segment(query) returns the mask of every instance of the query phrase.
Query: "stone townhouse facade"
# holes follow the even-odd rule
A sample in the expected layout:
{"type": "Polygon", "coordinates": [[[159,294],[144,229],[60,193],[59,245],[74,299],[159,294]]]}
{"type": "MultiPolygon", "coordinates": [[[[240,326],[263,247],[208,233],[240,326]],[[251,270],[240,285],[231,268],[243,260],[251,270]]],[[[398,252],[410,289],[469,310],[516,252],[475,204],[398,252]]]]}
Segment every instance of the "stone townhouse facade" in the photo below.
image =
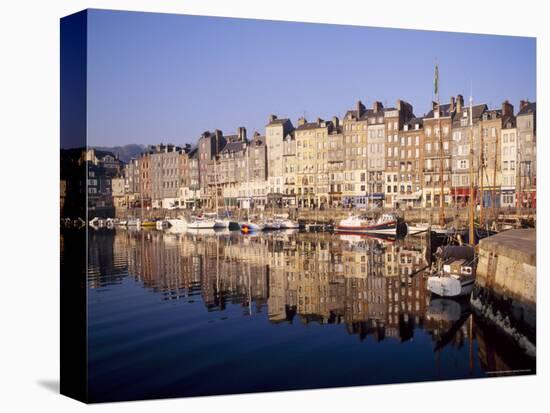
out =
{"type": "MultiPolygon", "coordinates": [[[[217,184],[220,192],[223,196],[227,206],[237,206],[238,193],[241,183],[246,182],[246,153],[247,143],[245,137],[235,138],[227,137],[227,144],[220,152],[217,159],[217,184]]],[[[216,184],[214,175],[212,174],[210,180],[211,185],[216,184]]]]}
{"type": "Polygon", "coordinates": [[[470,191],[470,162],[473,162],[473,178],[474,192],[473,197],[477,196],[475,189],[478,181],[479,159],[479,150],[475,148],[475,143],[479,141],[480,135],[480,128],[481,118],[487,109],[487,105],[481,104],[469,106],[464,104],[464,98],[459,94],[456,99],[456,108],[452,123],[452,139],[453,143],[452,150],[452,182],[451,194],[454,205],[463,206],[467,205],[471,196],[470,191]],[[474,154],[470,153],[473,144],[474,154]]]}
{"type": "Polygon", "coordinates": [[[151,206],[152,188],[151,160],[152,151],[147,151],[142,153],[138,159],[139,160],[140,182],[140,186],[139,205],[145,208],[151,206]]]}
{"type": "Polygon", "coordinates": [[[305,207],[317,207],[328,204],[329,197],[328,146],[328,136],[334,130],[334,125],[332,121],[326,121],[320,118],[315,122],[309,122],[304,118],[298,119],[298,126],[295,131],[296,143],[296,181],[298,206],[305,207]]]}
{"type": "Polygon", "coordinates": [[[500,189],[501,207],[516,207],[516,186],[517,170],[519,154],[518,155],[517,137],[516,118],[513,114],[503,118],[500,141],[501,139],[501,158],[502,184],[500,189]]]}
{"type": "MultiPolygon", "coordinates": [[[[396,108],[388,108],[384,109],[384,120],[386,141],[385,144],[385,152],[384,187],[385,191],[384,196],[384,206],[389,208],[398,207],[398,203],[397,198],[400,192],[402,174],[401,163],[402,158],[406,167],[406,162],[402,156],[401,151],[403,146],[401,140],[400,132],[403,128],[404,123],[413,117],[413,110],[411,105],[403,101],[398,100],[396,108]]],[[[408,173],[412,172],[411,168],[408,173]]]]}
{"type": "Polygon", "coordinates": [[[432,110],[424,116],[424,128],[425,136],[423,173],[424,175],[424,186],[423,191],[424,207],[435,208],[440,206],[440,197],[443,195],[443,205],[448,206],[451,204],[451,184],[450,180],[451,172],[451,150],[452,140],[451,131],[452,117],[455,110],[454,103],[454,99],[451,99],[451,103],[438,106],[437,102],[432,102],[432,110]],[[443,194],[441,193],[441,166],[443,166],[443,194]],[[441,131],[438,129],[441,124],[441,131]]]}
{"type": "Polygon", "coordinates": [[[294,127],[289,119],[284,118],[280,119],[275,115],[270,115],[265,130],[268,159],[267,171],[268,173],[268,180],[267,184],[269,193],[282,195],[284,192],[283,173],[284,169],[283,154],[283,141],[286,136],[294,130],[294,127]]]}
{"type": "Polygon", "coordinates": [[[372,110],[367,110],[362,102],[358,100],[355,110],[348,110],[343,119],[344,159],[343,168],[344,177],[343,181],[342,206],[365,206],[367,202],[367,152],[368,130],[368,117],[372,110]]]}
{"type": "Polygon", "coordinates": [[[487,110],[483,113],[480,125],[481,131],[480,139],[479,143],[481,152],[480,156],[481,164],[479,170],[479,181],[483,188],[482,198],[484,207],[490,207],[494,206],[499,207],[501,198],[497,195],[500,188],[500,178],[501,180],[500,166],[501,158],[500,141],[502,122],[502,109],[493,109],[487,110]]]}
{"type": "Polygon", "coordinates": [[[385,191],[384,187],[385,183],[384,179],[384,175],[386,164],[386,150],[385,146],[386,142],[386,135],[385,137],[386,128],[384,120],[384,109],[381,102],[376,101],[373,105],[373,110],[367,114],[368,123],[367,130],[367,173],[366,200],[367,204],[371,206],[381,207],[384,203],[385,191]]]}
{"type": "Polygon", "coordinates": [[[181,178],[180,167],[180,157],[182,148],[170,144],[166,145],[161,144],[156,146],[151,156],[151,196],[153,208],[173,208],[179,206],[179,191],[181,178]]]}
{"type": "Polygon", "coordinates": [[[342,126],[340,126],[337,117],[332,121],[335,125],[334,130],[329,134],[328,139],[329,144],[328,157],[329,190],[329,206],[336,207],[343,205],[343,191],[345,184],[345,150],[344,145],[345,139],[342,126]]]}
{"type": "Polygon", "coordinates": [[[422,174],[423,156],[424,141],[423,118],[412,118],[404,123],[402,128],[399,132],[399,163],[398,180],[399,184],[395,200],[396,204],[400,207],[417,207],[421,206],[422,198],[423,172],[422,174]]]}
{"type": "Polygon", "coordinates": [[[209,191],[209,173],[214,173],[209,169],[213,168],[213,160],[226,145],[226,140],[221,130],[216,129],[214,132],[206,131],[199,138],[197,146],[198,150],[199,179],[201,191],[201,200],[203,204],[207,205],[211,204],[213,198],[209,191]]]}
{"type": "Polygon", "coordinates": [[[284,187],[283,194],[283,207],[294,207],[297,205],[296,192],[296,145],[295,132],[293,131],[285,136],[283,140],[283,183],[284,187]]]}
{"type": "Polygon", "coordinates": [[[537,175],[536,160],[536,103],[522,100],[516,116],[517,124],[519,163],[518,178],[517,183],[519,195],[519,205],[523,208],[536,208],[536,179],[537,175]]]}

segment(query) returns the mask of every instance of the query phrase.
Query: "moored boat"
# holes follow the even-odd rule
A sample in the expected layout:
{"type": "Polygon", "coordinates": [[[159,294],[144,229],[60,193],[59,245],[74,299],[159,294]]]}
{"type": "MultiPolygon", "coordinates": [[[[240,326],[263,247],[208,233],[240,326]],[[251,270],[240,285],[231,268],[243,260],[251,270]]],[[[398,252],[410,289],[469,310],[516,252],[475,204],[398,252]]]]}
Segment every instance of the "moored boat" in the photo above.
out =
{"type": "Polygon", "coordinates": [[[262,231],[264,230],[264,225],[260,223],[256,223],[252,222],[248,221],[250,222],[245,222],[241,223],[240,227],[242,232],[244,233],[248,233],[262,231]]]}
{"type": "Polygon", "coordinates": [[[210,229],[214,228],[216,223],[215,220],[202,217],[198,217],[194,216],[188,224],[187,222],[187,228],[190,229],[210,229]]]}
{"type": "Polygon", "coordinates": [[[462,245],[460,246],[453,246],[439,247],[436,253],[437,263],[437,268],[427,280],[427,289],[431,292],[442,297],[457,297],[467,295],[471,293],[473,289],[475,281],[475,272],[476,268],[474,248],[469,245],[462,245]]]}
{"type": "Polygon", "coordinates": [[[187,228],[187,222],[184,218],[180,217],[176,218],[171,218],[166,220],[170,226],[171,228],[178,229],[183,229],[187,228]]]}
{"type": "Polygon", "coordinates": [[[405,223],[399,218],[396,215],[387,213],[388,214],[382,214],[377,220],[370,219],[365,216],[358,215],[352,216],[340,221],[339,225],[337,225],[335,230],[338,232],[361,233],[393,234],[406,232],[407,227],[405,223]]]}

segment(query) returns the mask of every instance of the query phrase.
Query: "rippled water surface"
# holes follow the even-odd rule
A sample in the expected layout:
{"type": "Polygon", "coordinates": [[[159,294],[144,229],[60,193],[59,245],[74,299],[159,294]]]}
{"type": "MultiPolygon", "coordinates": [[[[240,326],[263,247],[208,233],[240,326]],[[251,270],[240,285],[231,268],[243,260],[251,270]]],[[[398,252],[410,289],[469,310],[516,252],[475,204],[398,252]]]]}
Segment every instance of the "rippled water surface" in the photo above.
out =
{"type": "Polygon", "coordinates": [[[498,334],[471,314],[468,300],[457,301],[432,298],[427,293],[422,269],[427,265],[427,241],[421,238],[389,241],[345,235],[276,232],[256,235],[212,231],[177,234],[152,230],[133,232],[123,230],[91,231],[89,237],[88,305],[88,340],[89,390],[92,401],[104,401],[388,383],[493,376],[513,370],[532,369],[535,362],[525,357],[498,334]]]}

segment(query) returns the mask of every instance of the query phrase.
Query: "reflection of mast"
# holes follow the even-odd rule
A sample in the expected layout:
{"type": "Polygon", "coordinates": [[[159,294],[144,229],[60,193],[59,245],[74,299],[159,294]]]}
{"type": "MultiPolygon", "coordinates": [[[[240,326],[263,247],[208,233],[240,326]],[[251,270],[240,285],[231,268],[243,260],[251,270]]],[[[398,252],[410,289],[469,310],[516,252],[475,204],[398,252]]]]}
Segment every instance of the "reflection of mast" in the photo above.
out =
{"type": "Polygon", "coordinates": [[[249,261],[248,266],[248,272],[247,270],[248,276],[248,286],[249,286],[248,290],[249,290],[248,304],[249,310],[248,308],[249,314],[250,315],[252,315],[252,301],[251,282],[250,263],[249,261]]]}
{"type": "Polygon", "coordinates": [[[470,376],[472,376],[473,370],[473,314],[470,315],[469,324],[469,331],[468,335],[469,341],[469,372],[470,376]]]}

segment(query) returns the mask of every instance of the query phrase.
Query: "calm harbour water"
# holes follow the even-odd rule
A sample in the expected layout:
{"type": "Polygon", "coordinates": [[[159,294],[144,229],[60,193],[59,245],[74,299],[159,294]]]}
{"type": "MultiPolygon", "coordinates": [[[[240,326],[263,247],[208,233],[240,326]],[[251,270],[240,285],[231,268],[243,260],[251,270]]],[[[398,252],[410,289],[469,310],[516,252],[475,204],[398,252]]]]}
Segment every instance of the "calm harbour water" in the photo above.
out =
{"type": "Polygon", "coordinates": [[[104,401],[233,393],[484,377],[532,372],[536,363],[471,313],[468,299],[460,301],[433,298],[426,291],[426,281],[423,273],[413,274],[427,265],[427,241],[421,238],[409,238],[393,242],[355,236],[317,233],[272,233],[245,235],[235,232],[196,231],[179,234],[149,230],[90,230],[88,285],[88,340],[89,390],[92,401],[104,401]]]}

